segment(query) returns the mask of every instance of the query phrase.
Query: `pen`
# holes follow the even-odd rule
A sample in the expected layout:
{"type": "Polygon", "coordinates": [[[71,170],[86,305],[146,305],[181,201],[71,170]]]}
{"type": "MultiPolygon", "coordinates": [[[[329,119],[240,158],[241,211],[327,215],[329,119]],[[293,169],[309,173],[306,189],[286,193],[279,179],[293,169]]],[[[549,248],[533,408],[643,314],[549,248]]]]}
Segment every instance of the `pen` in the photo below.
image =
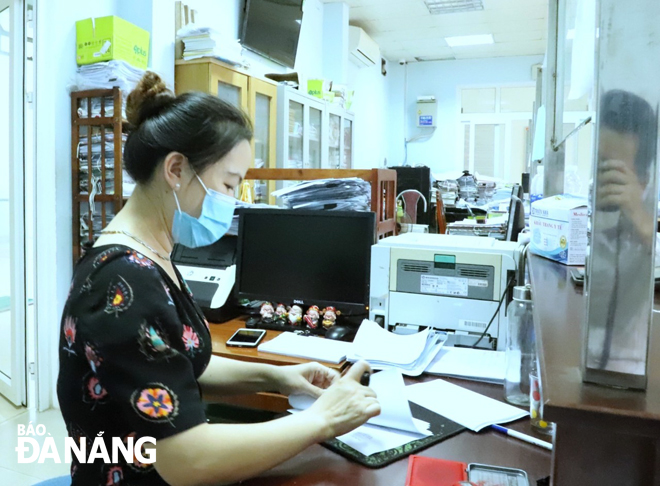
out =
{"type": "Polygon", "coordinates": [[[536,438],[522,433],[520,432],[497,425],[492,425],[492,428],[497,431],[503,433],[507,435],[521,440],[544,448],[549,450],[553,450],[553,444],[536,438]]]}

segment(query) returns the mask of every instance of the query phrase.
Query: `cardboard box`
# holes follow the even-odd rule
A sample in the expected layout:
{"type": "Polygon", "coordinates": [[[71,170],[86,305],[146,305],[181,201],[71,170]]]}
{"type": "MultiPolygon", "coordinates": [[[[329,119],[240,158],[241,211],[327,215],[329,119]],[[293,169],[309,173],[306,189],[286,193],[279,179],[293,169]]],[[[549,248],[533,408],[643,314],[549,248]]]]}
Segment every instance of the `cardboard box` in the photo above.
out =
{"type": "Polygon", "coordinates": [[[588,218],[587,205],[587,199],[569,195],[559,195],[532,202],[530,220],[531,237],[530,250],[536,254],[557,261],[566,265],[584,265],[585,261],[587,245],[587,222],[588,218]]]}
{"type": "Polygon", "coordinates": [[[108,16],[94,19],[90,18],[82,20],[76,22],[76,49],[77,65],[83,65],[112,60],[123,60],[140,69],[147,69],[149,53],[149,32],[134,25],[116,16],[108,16]]]}

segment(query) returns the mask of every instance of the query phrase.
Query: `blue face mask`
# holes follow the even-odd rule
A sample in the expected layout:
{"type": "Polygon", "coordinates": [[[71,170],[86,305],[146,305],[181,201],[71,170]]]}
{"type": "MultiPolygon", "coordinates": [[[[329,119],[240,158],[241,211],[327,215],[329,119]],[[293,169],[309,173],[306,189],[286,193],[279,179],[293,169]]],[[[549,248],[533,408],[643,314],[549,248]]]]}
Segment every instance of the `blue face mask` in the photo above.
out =
{"type": "Polygon", "coordinates": [[[200,216],[195,218],[182,211],[175,191],[174,193],[177,209],[174,213],[172,232],[174,242],[190,248],[196,248],[211,245],[224,236],[229,229],[232,222],[236,199],[207,188],[197,174],[197,179],[206,191],[200,216]]]}

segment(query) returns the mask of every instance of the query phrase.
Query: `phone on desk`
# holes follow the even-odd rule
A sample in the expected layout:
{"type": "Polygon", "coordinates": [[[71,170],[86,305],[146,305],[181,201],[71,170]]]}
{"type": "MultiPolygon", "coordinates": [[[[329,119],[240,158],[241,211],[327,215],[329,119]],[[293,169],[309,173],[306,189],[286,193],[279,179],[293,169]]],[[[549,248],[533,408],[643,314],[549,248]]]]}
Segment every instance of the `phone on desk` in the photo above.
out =
{"type": "Polygon", "coordinates": [[[266,334],[266,330],[241,328],[236,331],[229,339],[226,343],[227,346],[246,347],[256,347],[266,334]]]}

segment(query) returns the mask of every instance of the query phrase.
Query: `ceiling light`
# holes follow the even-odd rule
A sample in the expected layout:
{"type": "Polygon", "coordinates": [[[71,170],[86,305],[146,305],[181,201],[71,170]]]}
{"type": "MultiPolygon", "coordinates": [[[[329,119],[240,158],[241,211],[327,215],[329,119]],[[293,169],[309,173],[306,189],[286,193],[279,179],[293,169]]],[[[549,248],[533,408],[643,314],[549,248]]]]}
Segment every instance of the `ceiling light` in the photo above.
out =
{"type": "Polygon", "coordinates": [[[446,14],[471,11],[477,11],[484,10],[483,0],[424,0],[427,7],[430,13],[435,15],[440,14],[446,14]]]}
{"type": "Polygon", "coordinates": [[[483,35],[474,35],[464,36],[446,37],[445,40],[449,47],[472,46],[477,45],[481,45],[494,44],[494,39],[492,34],[487,34],[483,35]]]}

